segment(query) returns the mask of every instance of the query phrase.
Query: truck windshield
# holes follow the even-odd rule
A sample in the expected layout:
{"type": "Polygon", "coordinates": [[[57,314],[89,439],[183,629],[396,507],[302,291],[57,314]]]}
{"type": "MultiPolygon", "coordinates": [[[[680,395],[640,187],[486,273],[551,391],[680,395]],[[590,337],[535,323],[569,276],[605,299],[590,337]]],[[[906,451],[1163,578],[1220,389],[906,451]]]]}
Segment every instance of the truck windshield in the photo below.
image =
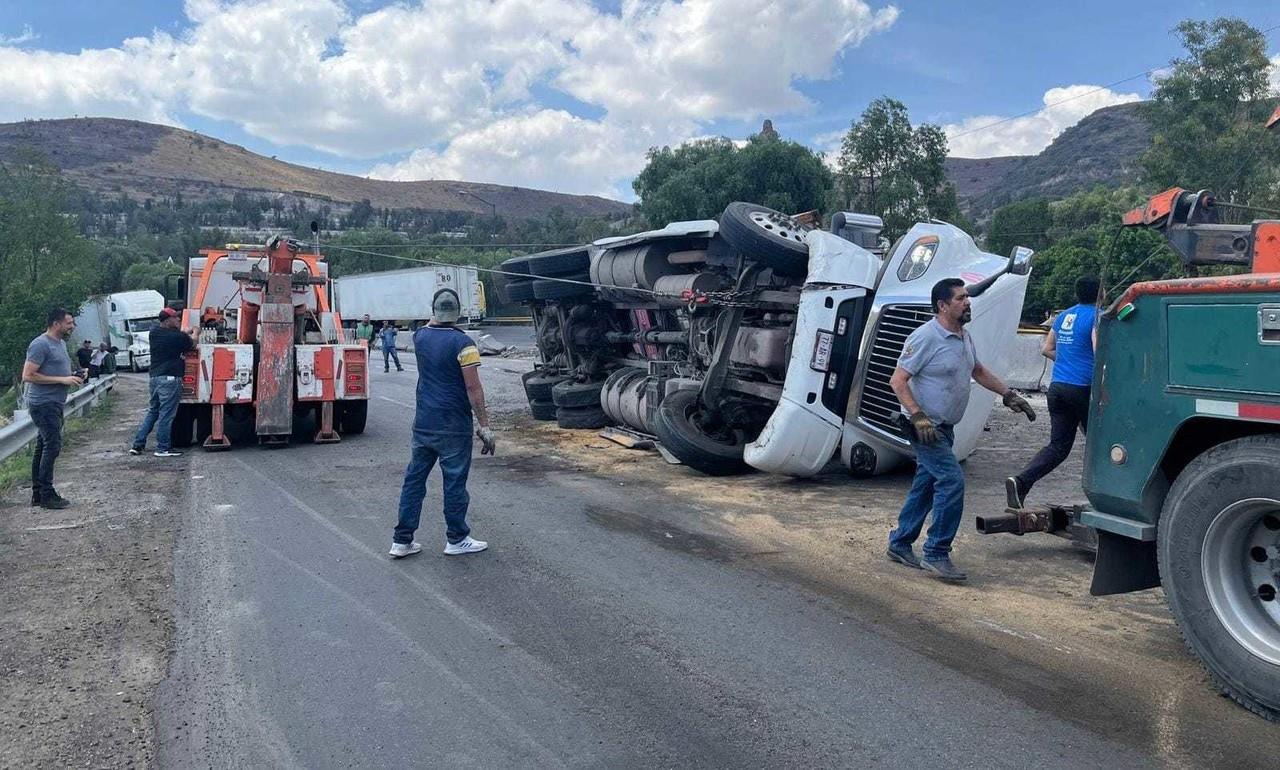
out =
{"type": "Polygon", "coordinates": [[[158,321],[154,318],[144,318],[140,319],[130,319],[126,321],[126,330],[136,333],[147,332],[157,327],[158,321]]]}

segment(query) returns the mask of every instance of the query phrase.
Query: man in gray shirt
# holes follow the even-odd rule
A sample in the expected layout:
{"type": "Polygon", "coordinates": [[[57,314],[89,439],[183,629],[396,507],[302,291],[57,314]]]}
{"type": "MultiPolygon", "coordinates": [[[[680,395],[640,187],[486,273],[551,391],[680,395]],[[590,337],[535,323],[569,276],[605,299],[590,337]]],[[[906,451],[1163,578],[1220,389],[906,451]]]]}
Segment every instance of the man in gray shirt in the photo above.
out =
{"type": "Polygon", "coordinates": [[[75,329],[75,318],[63,308],[55,308],[47,316],[46,331],[31,342],[28,348],[22,372],[22,381],[27,384],[27,405],[30,417],[38,431],[32,462],[32,505],[55,509],[66,508],[70,503],[58,494],[53,487],[53,466],[61,448],[64,405],[69,387],[77,387],[83,383],[82,377],[73,372],[65,341],[75,329]]]}
{"type": "Polygon", "coordinates": [[[917,468],[913,483],[899,516],[897,528],[889,534],[888,558],[900,564],[930,571],[946,581],[963,581],[968,576],[951,562],[949,553],[960,523],[964,504],[964,476],[954,452],[954,427],[964,415],[970,397],[970,379],[1003,397],[1004,405],[1035,420],[1035,414],[1028,402],[978,362],[972,338],[963,328],[971,319],[971,302],[963,280],[948,277],[935,284],[930,297],[936,317],[914,331],[906,341],[890,384],[902,405],[906,432],[916,455],[917,468]],[[912,548],[931,509],[934,514],[921,560],[917,558],[912,548]]]}

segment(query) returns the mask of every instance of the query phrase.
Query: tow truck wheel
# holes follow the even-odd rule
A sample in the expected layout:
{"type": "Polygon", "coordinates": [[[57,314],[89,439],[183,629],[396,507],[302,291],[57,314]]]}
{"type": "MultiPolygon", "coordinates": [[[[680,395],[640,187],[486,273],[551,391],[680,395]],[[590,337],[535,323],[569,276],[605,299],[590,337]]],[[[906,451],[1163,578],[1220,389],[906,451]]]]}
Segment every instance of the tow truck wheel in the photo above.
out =
{"type": "Polygon", "coordinates": [[[666,396],[656,410],[653,428],[663,446],[685,465],[707,475],[718,476],[736,475],[750,470],[743,458],[745,440],[741,432],[730,429],[704,426],[697,390],[680,390],[666,396]]]}
{"type": "Polygon", "coordinates": [[[172,424],[170,436],[171,444],[176,448],[186,448],[192,446],[195,432],[195,415],[190,404],[179,404],[172,424]]]}
{"type": "Polygon", "coordinates": [[[771,268],[778,274],[789,276],[805,276],[808,263],[808,247],[804,239],[805,230],[789,216],[765,207],[745,202],[730,203],[721,215],[719,232],[723,239],[749,259],[771,268]]]}
{"type": "Polygon", "coordinates": [[[367,422],[368,400],[347,400],[339,403],[339,408],[337,417],[339,434],[344,435],[359,435],[363,433],[367,422]]]}
{"type": "Polygon", "coordinates": [[[1166,500],[1158,529],[1158,552],[1161,581],[1172,612],[1190,649],[1207,669],[1218,688],[1247,708],[1270,720],[1280,721],[1280,478],[1280,435],[1263,435],[1243,438],[1222,444],[1200,455],[1178,476],[1166,500]]]}

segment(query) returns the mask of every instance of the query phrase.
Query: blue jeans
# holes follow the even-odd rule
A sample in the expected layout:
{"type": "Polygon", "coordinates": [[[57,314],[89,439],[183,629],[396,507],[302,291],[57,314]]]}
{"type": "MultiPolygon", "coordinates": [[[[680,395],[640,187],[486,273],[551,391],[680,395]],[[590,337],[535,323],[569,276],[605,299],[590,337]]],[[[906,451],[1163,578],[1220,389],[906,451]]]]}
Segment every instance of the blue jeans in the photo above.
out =
{"type": "Polygon", "coordinates": [[[938,426],[938,442],[929,447],[912,440],[917,460],[917,470],[910,490],[899,515],[897,528],[889,534],[890,548],[909,549],[920,534],[926,517],[932,508],[933,516],[923,551],[926,560],[947,557],[960,523],[964,506],[964,474],[953,451],[954,429],[949,426],[938,426]]]}
{"type": "Polygon", "coordinates": [[[390,360],[394,359],[396,366],[398,370],[402,368],[397,351],[393,344],[389,346],[384,345],[383,349],[384,355],[384,369],[390,369],[390,360]]]}
{"type": "Polygon", "coordinates": [[[155,427],[157,451],[166,452],[171,450],[171,429],[179,405],[181,394],[180,380],[176,377],[152,377],[149,384],[150,400],[147,413],[134,438],[133,448],[142,450],[151,431],[155,427]]]}
{"type": "Polygon", "coordinates": [[[466,487],[472,457],[472,438],[471,434],[453,435],[415,432],[412,442],[411,457],[402,486],[399,507],[399,519],[392,538],[395,543],[410,543],[419,524],[429,474],[438,461],[443,475],[443,507],[448,543],[457,543],[469,535],[470,531],[465,521],[470,497],[466,487]]]}

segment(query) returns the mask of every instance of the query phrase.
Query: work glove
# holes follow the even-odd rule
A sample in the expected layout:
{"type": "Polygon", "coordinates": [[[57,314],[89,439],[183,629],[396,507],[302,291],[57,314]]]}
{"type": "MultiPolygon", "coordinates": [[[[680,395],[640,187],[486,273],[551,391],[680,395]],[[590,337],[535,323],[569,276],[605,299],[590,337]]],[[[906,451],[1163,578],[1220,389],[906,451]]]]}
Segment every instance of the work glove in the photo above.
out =
{"type": "Polygon", "coordinates": [[[1026,399],[1021,395],[1012,389],[1008,389],[1001,400],[1006,407],[1015,412],[1020,412],[1026,415],[1029,421],[1034,422],[1036,419],[1036,413],[1026,399]]]}
{"type": "Polygon", "coordinates": [[[479,438],[482,443],[481,455],[491,455],[495,454],[496,444],[496,438],[493,430],[486,427],[478,427],[474,434],[479,438]]]}
{"type": "Polygon", "coordinates": [[[938,437],[937,429],[932,420],[922,411],[917,411],[911,415],[910,420],[916,435],[917,441],[922,444],[927,446],[931,446],[937,443],[938,437]]]}

